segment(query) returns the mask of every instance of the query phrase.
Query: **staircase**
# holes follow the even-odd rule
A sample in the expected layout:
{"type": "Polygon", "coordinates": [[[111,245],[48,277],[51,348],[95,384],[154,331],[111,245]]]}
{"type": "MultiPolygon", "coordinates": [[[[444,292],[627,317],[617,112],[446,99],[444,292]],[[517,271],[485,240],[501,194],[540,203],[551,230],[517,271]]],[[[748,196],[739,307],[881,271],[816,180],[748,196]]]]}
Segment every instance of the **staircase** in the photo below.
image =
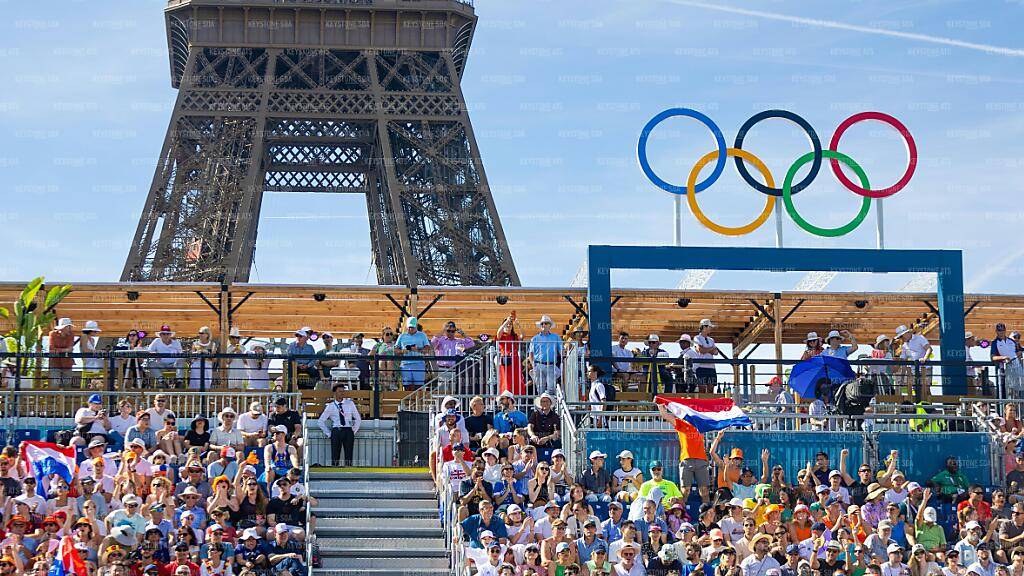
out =
{"type": "Polygon", "coordinates": [[[434,576],[449,573],[449,556],[438,518],[438,505],[428,473],[326,472],[314,472],[310,472],[310,491],[319,501],[313,512],[317,518],[316,535],[323,561],[322,568],[313,570],[313,576],[381,576],[385,575],[434,576]]]}

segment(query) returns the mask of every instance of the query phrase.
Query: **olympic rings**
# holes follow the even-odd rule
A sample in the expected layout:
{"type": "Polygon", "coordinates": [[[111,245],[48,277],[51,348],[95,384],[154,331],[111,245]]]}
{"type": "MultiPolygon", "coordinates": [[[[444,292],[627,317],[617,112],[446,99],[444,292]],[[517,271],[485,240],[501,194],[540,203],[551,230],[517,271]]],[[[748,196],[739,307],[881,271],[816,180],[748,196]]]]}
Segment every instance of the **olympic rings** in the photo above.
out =
{"type": "MultiPolygon", "coordinates": [[[[751,117],[740,128],[735,139],[734,148],[741,149],[747,132],[760,121],[771,118],[780,118],[788,120],[796,124],[806,132],[812,145],[814,158],[810,171],[804,179],[793,187],[791,194],[795,194],[808,186],[816,177],[821,167],[822,149],[818,136],[811,125],[803,118],[794,113],[783,110],[766,110],[751,117]]],[[[750,185],[762,193],[778,197],[783,196],[783,190],[762,184],[751,177],[741,157],[737,156],[735,160],[737,169],[741,177],[750,185]]]]}
{"type": "Polygon", "coordinates": [[[897,183],[888,188],[876,191],[869,190],[867,186],[861,187],[856,186],[842,171],[839,166],[839,162],[834,158],[830,160],[832,170],[841,183],[848,189],[857,194],[871,198],[884,198],[892,195],[903,189],[909,182],[916,168],[918,158],[916,144],[908,129],[898,120],[890,115],[879,112],[862,112],[853,115],[842,122],[837,128],[831,139],[829,148],[838,151],[839,140],[846,130],[856,123],[866,120],[874,120],[886,123],[896,129],[905,139],[908,152],[908,166],[904,174],[897,183]]]}
{"type": "MultiPolygon", "coordinates": [[[[791,185],[793,179],[800,168],[814,157],[813,151],[798,158],[790,168],[783,182],[783,199],[788,214],[799,227],[812,234],[824,237],[836,237],[844,235],[854,230],[861,224],[868,214],[872,199],[864,195],[860,211],[851,221],[844,225],[836,228],[823,228],[812,225],[798,213],[792,200],[791,185]]],[[[860,166],[849,157],[844,154],[831,150],[823,150],[822,155],[834,162],[841,161],[855,171],[865,190],[870,186],[866,174],[860,166]]]]}
{"type": "Polygon", "coordinates": [[[805,119],[794,113],[784,110],[767,110],[755,114],[741,125],[732,148],[727,148],[722,131],[709,117],[698,111],[687,108],[673,108],[661,112],[645,125],[638,141],[638,160],[643,171],[650,181],[663,190],[677,194],[686,194],[692,213],[706,227],[720,234],[732,236],[747,234],[757,229],[767,221],[778,197],[782,197],[788,214],[800,228],[812,234],[829,237],[842,236],[856,229],[864,220],[870,210],[870,200],[891,196],[906,187],[915,172],[918,159],[916,143],[906,126],[890,115],[880,112],[863,112],[855,114],[841,122],[831,137],[828,149],[823,149],[817,133],[805,119]],[[648,138],[653,129],[664,120],[676,116],[683,116],[695,119],[707,126],[716,140],[717,148],[700,159],[691,171],[685,186],[673,185],[659,177],[650,166],[647,155],[648,138]],[[847,129],[859,122],[869,120],[882,121],[899,131],[906,143],[909,161],[906,171],[896,183],[885,189],[871,190],[865,172],[855,161],[837,150],[840,139],[847,129]],[[745,182],[768,197],[762,213],[749,224],[733,227],[719,225],[705,215],[696,201],[696,194],[712,186],[721,176],[728,156],[734,158],[738,172],[745,182]],[[781,188],[775,188],[770,172],[760,159],[741,148],[748,131],[757,123],[770,118],[781,118],[795,123],[806,132],[813,151],[798,158],[788,171],[781,188]],[[812,225],[799,215],[792,200],[792,196],[809,186],[819,174],[823,158],[828,158],[833,172],[840,183],[849,190],[863,197],[862,205],[857,215],[847,224],[834,228],[823,228],[812,225]],[[798,184],[792,182],[798,170],[808,162],[812,163],[809,173],[798,184]],[[710,175],[700,182],[695,182],[702,170],[711,160],[717,161],[710,175]],[[752,163],[765,179],[765,183],[759,182],[751,176],[744,161],[752,163]],[[840,162],[850,167],[862,183],[859,187],[841,169],[840,162]]]}
{"type": "Polygon", "coordinates": [[[668,118],[678,116],[683,116],[693,118],[699,121],[709,128],[716,140],[719,156],[715,167],[709,177],[695,186],[696,192],[700,192],[711,186],[721,175],[724,169],[727,155],[726,150],[727,146],[722,131],[709,117],[699,111],[687,108],[675,108],[663,111],[645,125],[638,143],[638,159],[642,169],[653,184],[666,191],[677,194],[687,194],[687,187],[675,186],[663,180],[655,174],[648,161],[647,154],[647,141],[650,133],[659,123],[668,118]]]}
{"type": "MultiPolygon", "coordinates": [[[[710,220],[703,212],[697,203],[695,182],[703,167],[713,159],[718,158],[719,154],[717,150],[708,153],[699,160],[691,171],[687,183],[687,200],[692,213],[704,226],[720,234],[731,236],[738,236],[747,234],[757,229],[769,218],[776,203],[776,198],[772,195],[767,195],[766,203],[760,215],[748,224],[736,227],[729,227],[720,225],[710,220]]],[[[774,187],[774,182],[772,176],[766,165],[758,158],[749,152],[736,148],[727,148],[727,155],[740,160],[745,160],[752,163],[757,170],[761,173],[769,187],[774,187]]]]}

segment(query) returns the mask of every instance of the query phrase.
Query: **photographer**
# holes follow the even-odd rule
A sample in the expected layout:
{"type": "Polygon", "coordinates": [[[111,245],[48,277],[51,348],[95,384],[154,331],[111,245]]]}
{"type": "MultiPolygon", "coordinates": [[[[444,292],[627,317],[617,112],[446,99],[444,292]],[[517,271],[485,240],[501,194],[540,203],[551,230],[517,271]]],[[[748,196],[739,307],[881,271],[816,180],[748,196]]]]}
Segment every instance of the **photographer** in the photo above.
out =
{"type": "Polygon", "coordinates": [[[110,422],[106,411],[102,406],[102,400],[100,394],[91,394],[87,400],[87,404],[76,412],[74,419],[77,433],[79,439],[75,444],[86,445],[92,438],[101,437],[106,441],[110,428],[110,422]]]}
{"type": "Polygon", "coordinates": [[[430,351],[430,343],[426,335],[419,330],[419,324],[416,317],[409,317],[406,322],[406,331],[399,336],[396,343],[396,354],[410,359],[402,361],[400,366],[403,388],[409,391],[414,390],[422,386],[425,380],[425,364],[422,355],[430,351]]]}

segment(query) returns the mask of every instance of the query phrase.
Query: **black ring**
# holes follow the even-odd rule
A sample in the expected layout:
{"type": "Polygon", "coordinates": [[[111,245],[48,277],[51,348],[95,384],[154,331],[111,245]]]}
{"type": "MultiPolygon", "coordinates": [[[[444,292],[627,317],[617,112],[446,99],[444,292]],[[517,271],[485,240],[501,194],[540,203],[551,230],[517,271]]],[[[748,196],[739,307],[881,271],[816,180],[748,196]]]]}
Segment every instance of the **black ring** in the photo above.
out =
{"type": "MultiPolygon", "coordinates": [[[[814,156],[809,173],[798,183],[792,186],[791,194],[796,194],[811,184],[819,172],[822,162],[822,147],[818,136],[811,125],[803,118],[796,114],[785,110],[766,110],[754,115],[745,122],[740,128],[735,139],[734,148],[742,150],[742,144],[748,131],[756,124],[763,120],[771,118],[780,118],[788,120],[796,124],[806,132],[812,144],[814,156]]],[[[783,197],[783,189],[769,187],[754,179],[748,171],[742,158],[736,156],[735,161],[737,169],[741,177],[750,185],[761,193],[778,197],[783,197]]]]}

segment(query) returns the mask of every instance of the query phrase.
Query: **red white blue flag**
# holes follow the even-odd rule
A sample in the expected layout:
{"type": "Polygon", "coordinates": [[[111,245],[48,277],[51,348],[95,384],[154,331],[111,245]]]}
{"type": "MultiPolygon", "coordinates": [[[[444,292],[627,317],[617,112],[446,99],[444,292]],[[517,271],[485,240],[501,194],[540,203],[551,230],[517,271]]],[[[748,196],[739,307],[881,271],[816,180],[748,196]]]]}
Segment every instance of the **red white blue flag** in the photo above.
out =
{"type": "Polygon", "coordinates": [[[50,478],[56,474],[71,486],[76,468],[76,456],[74,447],[63,447],[52,442],[29,441],[22,441],[20,447],[20,460],[27,468],[25,472],[34,476],[37,482],[37,494],[45,498],[50,487],[50,478]]]}
{"type": "Polygon", "coordinates": [[[665,407],[673,416],[690,424],[700,433],[724,429],[735,426],[742,427],[750,427],[752,423],[747,414],[734,404],[733,399],[725,398],[700,399],[663,395],[659,395],[655,397],[656,403],[665,407]]]}
{"type": "Polygon", "coordinates": [[[47,576],[79,576],[88,574],[88,570],[84,561],[79,552],[75,547],[74,543],[70,537],[66,536],[61,539],[58,552],[55,556],[47,576]]]}

